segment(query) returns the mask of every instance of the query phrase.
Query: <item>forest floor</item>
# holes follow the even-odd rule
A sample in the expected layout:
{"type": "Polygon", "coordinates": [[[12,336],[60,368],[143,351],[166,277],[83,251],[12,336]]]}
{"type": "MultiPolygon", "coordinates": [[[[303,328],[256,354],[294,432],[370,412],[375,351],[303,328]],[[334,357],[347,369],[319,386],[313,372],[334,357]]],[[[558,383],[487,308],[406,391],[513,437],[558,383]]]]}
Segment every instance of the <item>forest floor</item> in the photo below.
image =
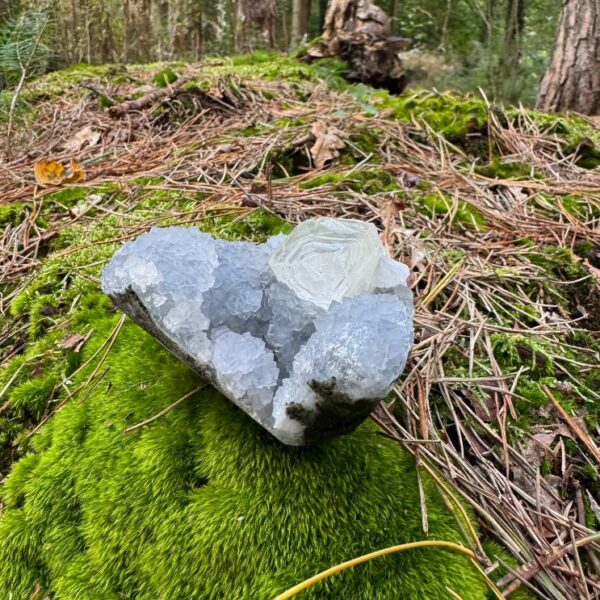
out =
{"type": "MultiPolygon", "coordinates": [[[[391,255],[409,265],[416,306],[416,343],[406,370],[393,395],[373,416],[384,434],[404,445],[452,498],[460,497],[473,507],[483,532],[501,542],[521,566],[496,583],[505,595],[523,585],[548,598],[599,597],[600,491],[600,131],[593,121],[575,115],[558,116],[492,106],[482,99],[432,91],[411,91],[397,97],[362,86],[345,85],[334,62],[311,67],[285,57],[261,54],[188,64],[76,67],[30,82],[18,101],[10,138],[0,152],[0,477],[27,451],[32,435],[70,399],[69,379],[80,366],[77,354],[94,333],[89,315],[95,307],[80,307],[82,286],[98,286],[100,270],[118,244],[156,225],[212,223],[237,221],[240,238],[267,235],[283,221],[294,223],[320,214],[373,221],[391,255]]],[[[11,92],[0,94],[0,117],[5,128],[11,92]]],[[[103,377],[100,365],[88,385],[103,377]]],[[[473,546],[484,553],[474,531],[473,546]]],[[[427,506],[420,507],[426,529],[427,506]]]]}

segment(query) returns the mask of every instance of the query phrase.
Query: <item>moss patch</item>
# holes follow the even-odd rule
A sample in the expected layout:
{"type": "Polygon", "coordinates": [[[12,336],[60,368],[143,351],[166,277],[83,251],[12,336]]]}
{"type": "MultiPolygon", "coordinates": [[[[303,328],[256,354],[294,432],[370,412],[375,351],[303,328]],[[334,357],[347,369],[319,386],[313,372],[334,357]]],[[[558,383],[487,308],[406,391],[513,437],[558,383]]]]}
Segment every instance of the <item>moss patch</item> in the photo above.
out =
{"type": "Polygon", "coordinates": [[[597,128],[584,118],[574,114],[551,114],[543,113],[533,110],[528,110],[525,116],[520,110],[508,110],[508,116],[512,118],[518,123],[524,119],[532,122],[539,128],[542,133],[555,136],[562,141],[562,150],[567,155],[573,155],[578,166],[588,169],[593,169],[600,165],[600,134],[597,128]]]}
{"type": "Polygon", "coordinates": [[[399,187],[395,177],[389,172],[382,169],[363,169],[355,171],[334,173],[326,173],[312,178],[299,184],[301,189],[313,189],[322,186],[331,186],[339,190],[349,190],[365,193],[369,195],[385,192],[390,192],[397,191],[399,187]]]}
{"type": "Polygon", "coordinates": [[[487,133],[488,109],[482,100],[450,92],[442,93],[423,91],[412,91],[398,97],[380,95],[377,105],[401,121],[408,122],[415,120],[423,121],[434,131],[442,135],[451,142],[476,150],[481,148],[481,142],[485,140],[487,133]]]}
{"type": "MultiPolygon", "coordinates": [[[[317,447],[299,449],[282,446],[220,395],[205,390],[151,426],[126,436],[124,428],[151,416],[199,383],[194,375],[131,322],[126,324],[103,368],[109,373],[93,391],[77,398],[58,414],[35,442],[36,451],[18,464],[2,491],[5,510],[0,523],[0,588],[2,597],[28,597],[37,582],[58,598],[267,598],[330,565],[377,548],[423,538],[414,462],[395,444],[377,435],[374,425],[364,425],[354,434],[317,447]]],[[[446,585],[460,592],[463,598],[485,598],[485,585],[463,557],[434,549],[391,556],[334,578],[307,594],[306,598],[447,598],[446,585]]],[[[427,479],[430,537],[461,541],[454,519],[427,479]]],[[[95,325],[106,336],[118,318],[108,316],[95,325]]],[[[88,358],[102,341],[100,336],[85,352],[88,358]]],[[[89,375],[89,368],[74,385],[89,375]]]]}
{"type": "Polygon", "coordinates": [[[485,215],[477,208],[461,200],[455,200],[443,194],[440,193],[436,194],[414,194],[412,201],[419,212],[423,212],[433,218],[441,216],[451,215],[454,225],[461,227],[478,231],[487,231],[487,227],[485,215]]]}

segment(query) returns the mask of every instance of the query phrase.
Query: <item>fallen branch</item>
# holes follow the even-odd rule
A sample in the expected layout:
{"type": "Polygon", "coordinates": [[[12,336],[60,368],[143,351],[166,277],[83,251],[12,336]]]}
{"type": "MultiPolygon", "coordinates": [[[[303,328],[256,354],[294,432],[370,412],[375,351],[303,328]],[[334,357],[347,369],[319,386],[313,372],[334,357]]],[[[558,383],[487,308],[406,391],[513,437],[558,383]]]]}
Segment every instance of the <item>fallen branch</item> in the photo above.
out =
{"type": "Polygon", "coordinates": [[[165,88],[156,89],[138,99],[126,101],[111,107],[109,110],[109,114],[114,117],[119,117],[129,112],[140,111],[165,98],[173,95],[180,90],[183,85],[189,81],[189,78],[179,78],[172,84],[165,88]]]}

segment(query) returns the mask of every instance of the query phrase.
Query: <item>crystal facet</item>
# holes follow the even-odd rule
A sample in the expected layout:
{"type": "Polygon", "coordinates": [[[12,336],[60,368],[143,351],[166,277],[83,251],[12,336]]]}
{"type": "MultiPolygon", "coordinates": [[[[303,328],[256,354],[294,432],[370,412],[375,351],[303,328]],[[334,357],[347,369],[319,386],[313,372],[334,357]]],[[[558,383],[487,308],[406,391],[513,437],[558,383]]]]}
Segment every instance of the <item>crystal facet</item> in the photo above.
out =
{"type": "Polygon", "coordinates": [[[335,301],[368,290],[383,250],[375,226],[358,221],[329,218],[307,220],[296,227],[285,243],[274,253],[269,262],[271,268],[277,279],[288,287],[301,299],[326,309],[335,301]]]}
{"type": "Polygon", "coordinates": [[[321,218],[302,222],[290,236],[275,236],[264,244],[219,241],[195,229],[178,227],[156,228],[120,248],[104,271],[101,286],[114,302],[187,364],[208,379],[228,397],[285,444],[300,445],[352,431],[387,394],[404,367],[412,342],[412,294],[406,286],[408,268],[387,256],[373,225],[351,220],[321,218]]]}

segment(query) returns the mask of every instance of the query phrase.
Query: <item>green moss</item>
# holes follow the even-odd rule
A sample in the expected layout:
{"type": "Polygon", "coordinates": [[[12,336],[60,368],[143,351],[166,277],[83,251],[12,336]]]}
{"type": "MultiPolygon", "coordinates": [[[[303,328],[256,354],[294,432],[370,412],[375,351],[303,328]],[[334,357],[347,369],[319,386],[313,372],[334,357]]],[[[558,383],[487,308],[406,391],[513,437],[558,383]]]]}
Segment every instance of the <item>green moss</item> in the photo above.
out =
{"type": "Polygon", "coordinates": [[[265,51],[260,51],[252,54],[223,58],[213,61],[209,60],[205,61],[207,73],[217,76],[227,75],[233,73],[240,78],[249,77],[270,80],[284,80],[290,82],[317,81],[319,74],[315,68],[307,64],[301,63],[283,54],[273,53],[265,51]]]}
{"type": "Polygon", "coordinates": [[[491,337],[494,355],[500,366],[504,367],[507,372],[513,372],[522,366],[529,367],[528,377],[538,379],[542,377],[554,374],[554,366],[549,354],[549,350],[540,342],[533,338],[520,335],[501,333],[494,333],[491,337]]]}
{"type": "Polygon", "coordinates": [[[275,215],[260,210],[256,210],[249,213],[242,214],[237,219],[230,216],[211,215],[209,212],[200,225],[201,229],[216,236],[232,241],[237,240],[252,240],[258,242],[263,242],[271,236],[279,234],[287,234],[291,232],[294,227],[290,224],[285,222],[275,215]]]}
{"type": "Polygon", "coordinates": [[[147,186],[158,186],[164,182],[164,178],[157,176],[142,176],[133,180],[134,185],[147,186]]]}
{"type": "Polygon", "coordinates": [[[415,194],[412,199],[416,208],[431,217],[453,213],[453,222],[469,229],[473,229],[479,231],[485,231],[488,229],[485,216],[479,209],[470,204],[461,200],[455,200],[442,193],[436,194],[415,194]]]}
{"type": "Polygon", "coordinates": [[[3,228],[9,225],[15,226],[21,223],[25,215],[25,211],[28,206],[26,203],[9,203],[0,205],[0,228],[3,228]]]}
{"type": "Polygon", "coordinates": [[[392,113],[394,117],[404,122],[423,121],[436,132],[445,136],[449,141],[462,144],[468,142],[469,135],[474,138],[482,136],[487,128],[488,110],[483,100],[450,92],[441,93],[421,90],[408,92],[398,97],[386,96],[379,96],[380,100],[378,106],[392,113]]]}
{"type": "Polygon", "coordinates": [[[263,125],[256,124],[256,125],[249,126],[239,130],[235,131],[235,135],[243,137],[252,137],[258,134],[262,133],[268,129],[268,128],[263,125]]]}
{"type": "Polygon", "coordinates": [[[562,151],[567,155],[574,155],[578,166],[589,169],[593,169],[600,165],[600,133],[589,121],[577,115],[569,113],[565,114],[548,114],[528,109],[525,116],[521,110],[513,109],[506,112],[519,126],[522,121],[532,122],[539,128],[541,132],[550,135],[554,135],[562,141],[562,151]]]}
{"type": "Polygon", "coordinates": [[[272,122],[271,126],[275,129],[282,129],[294,127],[305,126],[310,123],[304,118],[296,118],[285,117],[276,120],[272,122]]]}
{"type": "MultiPolygon", "coordinates": [[[[197,385],[197,378],[134,324],[126,323],[103,367],[109,370],[107,377],[86,396],[74,399],[49,423],[37,453],[18,463],[2,490],[5,509],[0,519],[0,597],[28,597],[36,583],[61,600],[88,598],[268,598],[330,565],[381,547],[423,538],[415,463],[398,445],[378,435],[375,426],[367,423],[352,435],[312,448],[288,448],[276,441],[229,402],[211,390],[201,392],[147,428],[125,435],[123,429],[152,415],[197,385]]],[[[397,554],[335,577],[306,594],[305,598],[447,598],[446,585],[460,592],[462,598],[485,598],[485,586],[465,558],[436,549],[397,554]]],[[[425,476],[431,537],[463,542],[443,501],[425,476]]],[[[95,322],[102,334],[85,352],[89,358],[116,322],[117,315],[95,322]]],[[[73,384],[78,385],[94,367],[93,363],[73,384]]]]}
{"type": "Polygon", "coordinates": [[[541,178],[542,174],[537,171],[530,165],[518,162],[507,162],[496,156],[493,160],[485,165],[480,165],[475,167],[475,172],[490,178],[497,179],[510,179],[514,180],[535,179],[541,178]]]}
{"type": "Polygon", "coordinates": [[[383,137],[377,128],[361,126],[353,129],[346,147],[342,152],[342,157],[349,152],[353,158],[360,160],[364,159],[368,154],[373,155],[371,159],[379,160],[378,156],[383,137]]]}
{"type": "Polygon", "coordinates": [[[330,86],[340,89],[346,89],[348,85],[344,79],[349,70],[348,64],[346,62],[332,58],[323,58],[312,63],[312,67],[316,70],[317,75],[326,81],[330,86]]]}
{"type": "Polygon", "coordinates": [[[255,52],[246,54],[231,56],[231,63],[235,66],[260,65],[269,64],[280,59],[282,55],[279,54],[272,51],[264,50],[260,50],[255,52]]]}
{"type": "Polygon", "coordinates": [[[580,194],[569,194],[564,196],[560,197],[560,201],[565,210],[577,218],[584,222],[592,221],[594,219],[600,219],[600,202],[596,197],[596,201],[594,202],[591,196],[583,196],[580,194]]]}
{"type": "Polygon", "coordinates": [[[580,260],[567,248],[552,246],[537,247],[530,242],[524,240],[519,243],[525,246],[529,245],[533,250],[526,255],[532,263],[540,268],[545,278],[542,284],[533,283],[528,290],[534,293],[535,287],[541,285],[548,295],[556,302],[563,306],[573,314],[580,314],[582,308],[586,311],[587,317],[579,323],[595,331],[600,327],[600,296],[597,292],[597,284],[587,269],[582,265],[580,260]]]}
{"type": "Polygon", "coordinates": [[[371,195],[379,193],[397,191],[399,188],[398,183],[393,175],[389,172],[382,169],[363,169],[348,172],[326,173],[312,178],[305,181],[300,184],[300,189],[311,189],[326,185],[342,190],[346,189],[371,195]]]}
{"type": "MultiPolygon", "coordinates": [[[[220,395],[208,388],[145,429],[126,435],[122,430],[156,413],[199,383],[196,376],[133,323],[127,321],[100,370],[97,356],[74,377],[74,373],[102,346],[119,318],[97,286],[99,271],[122,235],[123,217],[110,214],[95,220],[93,229],[74,225],[60,232],[56,245],[77,250],[48,259],[31,284],[13,301],[12,316],[28,324],[29,343],[25,353],[12,359],[0,375],[0,389],[10,378],[9,411],[0,422],[0,442],[4,452],[30,452],[17,462],[1,491],[4,510],[0,518],[0,597],[28,598],[37,583],[56,600],[91,598],[268,598],[327,566],[378,548],[423,538],[414,461],[397,445],[381,437],[370,423],[352,435],[321,446],[299,449],[282,446],[220,395]],[[74,396],[31,440],[28,431],[47,411],[83,384],[94,371],[99,379],[74,396]],[[66,334],[93,334],[80,353],[64,345],[66,334]]],[[[486,598],[485,585],[463,557],[438,550],[425,550],[391,556],[334,578],[304,596],[308,598],[416,598],[446,598],[446,584],[466,598],[486,598]]],[[[229,239],[262,239],[292,228],[270,213],[232,208],[230,216],[222,210],[207,214],[202,229],[229,239]]],[[[426,476],[430,537],[463,542],[454,518],[426,476]]],[[[182,200],[140,188],[127,222],[146,222],[182,200]]]]}
{"type": "Polygon", "coordinates": [[[154,77],[153,82],[159,87],[166,87],[173,83],[178,79],[178,75],[170,68],[168,67],[158,72],[154,77]]]}
{"type": "Polygon", "coordinates": [[[88,195],[89,191],[86,187],[72,187],[70,186],[55,192],[46,195],[45,200],[47,202],[56,202],[66,207],[72,207],[84,199],[88,195]]]}

